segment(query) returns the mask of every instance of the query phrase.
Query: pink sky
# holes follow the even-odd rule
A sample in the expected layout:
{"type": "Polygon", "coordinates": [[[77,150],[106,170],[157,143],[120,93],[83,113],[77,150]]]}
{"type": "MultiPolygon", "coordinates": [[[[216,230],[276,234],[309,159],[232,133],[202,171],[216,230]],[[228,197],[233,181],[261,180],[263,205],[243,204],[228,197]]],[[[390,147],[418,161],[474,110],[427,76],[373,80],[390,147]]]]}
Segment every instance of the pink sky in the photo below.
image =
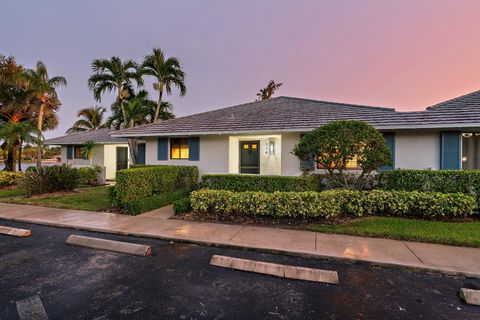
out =
{"type": "MultiPolygon", "coordinates": [[[[96,104],[86,85],[92,59],[115,55],[139,60],[155,46],[181,59],[188,75],[188,92],[185,98],[167,97],[174,105],[178,116],[204,111],[254,100],[256,92],[271,79],[285,83],[278,95],[394,107],[398,110],[420,110],[432,104],[480,89],[480,1],[474,0],[370,0],[290,1],[282,0],[242,1],[199,0],[162,2],[154,0],[134,1],[121,0],[47,1],[28,1],[6,0],[1,10],[10,14],[0,20],[0,53],[14,55],[20,63],[31,66],[40,59],[46,63],[52,75],[63,74],[69,82],[68,88],[58,90],[63,103],[60,127],[46,137],[63,134],[74,121],[77,109],[96,104]]],[[[107,95],[101,103],[108,107],[114,98],[107,95]]]]}

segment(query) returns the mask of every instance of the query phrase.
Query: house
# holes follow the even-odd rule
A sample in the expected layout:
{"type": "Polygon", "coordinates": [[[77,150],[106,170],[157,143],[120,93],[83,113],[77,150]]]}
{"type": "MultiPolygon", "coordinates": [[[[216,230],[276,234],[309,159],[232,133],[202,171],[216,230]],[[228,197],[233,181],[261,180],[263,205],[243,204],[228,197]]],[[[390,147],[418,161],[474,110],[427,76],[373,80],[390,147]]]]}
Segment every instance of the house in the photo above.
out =
{"type": "MultiPolygon", "coordinates": [[[[328,122],[341,119],[352,119],[366,121],[383,133],[393,156],[394,168],[425,169],[480,169],[480,90],[430,107],[423,111],[411,112],[397,112],[394,108],[377,107],[286,97],[279,97],[268,100],[248,103],[118,131],[111,134],[115,138],[139,138],[146,143],[139,152],[139,156],[147,164],[197,165],[201,174],[210,173],[239,173],[281,175],[299,175],[305,167],[316,170],[314,162],[301,162],[291,152],[295,144],[299,142],[301,135],[328,122]]],[[[349,165],[353,171],[357,165],[353,160],[349,165]]]]}
{"type": "Polygon", "coordinates": [[[87,141],[91,140],[95,142],[95,147],[96,151],[91,164],[97,165],[104,169],[106,179],[115,179],[116,170],[128,168],[130,158],[127,138],[120,138],[112,137],[111,134],[115,130],[105,129],[97,129],[97,130],[75,133],[59,137],[46,140],[44,144],[51,145],[56,145],[61,146],[61,162],[72,165],[77,167],[90,165],[90,161],[83,156],[82,151],[83,144],[87,141]]]}

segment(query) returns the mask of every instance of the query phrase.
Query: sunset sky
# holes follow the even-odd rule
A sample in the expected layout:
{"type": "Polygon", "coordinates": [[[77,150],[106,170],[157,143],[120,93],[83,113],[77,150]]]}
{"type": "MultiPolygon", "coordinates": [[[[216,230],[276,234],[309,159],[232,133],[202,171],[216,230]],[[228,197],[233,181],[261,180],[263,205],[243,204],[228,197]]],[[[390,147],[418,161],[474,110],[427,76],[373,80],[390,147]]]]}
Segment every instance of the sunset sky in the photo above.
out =
{"type": "MultiPolygon", "coordinates": [[[[46,133],[46,138],[61,135],[75,122],[77,109],[97,104],[87,86],[87,80],[91,73],[90,65],[93,58],[108,58],[114,55],[139,61],[155,47],[160,47],[169,55],[180,58],[187,74],[187,95],[179,99],[177,91],[167,99],[173,103],[175,114],[180,116],[254,100],[256,92],[271,79],[284,83],[277,95],[282,95],[361,104],[395,107],[398,111],[420,110],[437,102],[480,89],[480,1],[476,0],[388,0],[363,1],[243,0],[150,1],[96,0],[69,1],[37,0],[2,0],[0,20],[0,54],[16,56],[18,62],[32,68],[38,59],[47,64],[51,75],[64,75],[69,86],[58,91],[63,105],[60,114],[60,125],[57,130],[46,133]]],[[[109,107],[114,97],[106,95],[100,104],[109,107]]],[[[156,95],[148,82],[147,86],[155,100],[156,95]]]]}

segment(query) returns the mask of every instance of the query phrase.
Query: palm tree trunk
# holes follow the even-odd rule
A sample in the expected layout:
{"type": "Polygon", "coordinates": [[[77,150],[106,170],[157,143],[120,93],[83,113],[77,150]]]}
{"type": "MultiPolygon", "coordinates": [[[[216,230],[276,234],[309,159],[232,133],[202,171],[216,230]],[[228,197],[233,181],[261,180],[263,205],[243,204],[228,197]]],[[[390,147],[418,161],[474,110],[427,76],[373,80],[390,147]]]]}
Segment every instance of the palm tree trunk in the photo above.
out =
{"type": "Polygon", "coordinates": [[[128,143],[130,155],[130,160],[132,164],[136,164],[136,160],[137,146],[137,139],[130,139],[132,138],[128,139],[128,143]]]}
{"type": "Polygon", "coordinates": [[[42,101],[39,112],[38,117],[38,122],[37,126],[38,131],[37,148],[37,167],[41,167],[42,151],[42,136],[43,122],[43,118],[45,106],[45,97],[42,97],[42,101]]]}
{"type": "Polygon", "coordinates": [[[20,141],[18,152],[18,171],[21,172],[22,170],[22,149],[23,141],[21,138],[20,141]]]}
{"type": "Polygon", "coordinates": [[[158,120],[160,112],[162,100],[163,92],[163,85],[160,83],[158,83],[159,92],[159,96],[156,110],[155,114],[154,123],[158,122],[158,120]]]}

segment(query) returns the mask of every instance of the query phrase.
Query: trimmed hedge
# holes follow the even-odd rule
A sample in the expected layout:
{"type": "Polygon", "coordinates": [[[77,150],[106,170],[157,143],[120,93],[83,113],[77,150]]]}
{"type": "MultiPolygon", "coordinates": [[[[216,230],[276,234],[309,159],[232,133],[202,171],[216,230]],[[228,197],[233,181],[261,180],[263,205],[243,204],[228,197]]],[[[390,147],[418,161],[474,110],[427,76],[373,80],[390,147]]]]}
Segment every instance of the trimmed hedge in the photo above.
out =
{"type": "Polygon", "coordinates": [[[173,208],[175,213],[177,214],[182,213],[186,213],[191,211],[191,205],[190,198],[191,197],[187,196],[173,202],[173,208]]]}
{"type": "Polygon", "coordinates": [[[377,188],[385,190],[418,191],[427,191],[447,193],[456,193],[458,192],[471,195],[477,199],[477,203],[480,203],[480,170],[405,170],[394,170],[382,172],[379,177],[379,183],[377,188]]]}
{"type": "Polygon", "coordinates": [[[192,209],[200,213],[215,213],[220,215],[241,214],[257,216],[304,218],[329,218],[344,214],[357,216],[370,215],[378,215],[419,216],[428,218],[465,216],[472,215],[477,210],[477,205],[473,197],[459,193],[449,194],[426,192],[385,191],[380,190],[370,191],[358,191],[339,189],[320,192],[242,192],[236,193],[231,191],[202,189],[191,193],[190,197],[192,209]]]}
{"type": "Polygon", "coordinates": [[[323,190],[322,178],[325,177],[320,175],[298,176],[282,176],[260,175],[223,174],[207,174],[202,176],[201,188],[204,188],[222,190],[226,190],[238,192],[254,191],[271,192],[280,191],[282,192],[319,191],[323,190]]]}
{"type": "Polygon", "coordinates": [[[140,199],[134,200],[123,205],[124,213],[131,215],[137,215],[137,214],[149,211],[166,206],[167,205],[173,203],[178,200],[184,198],[188,195],[188,191],[182,190],[171,192],[166,192],[161,194],[153,195],[147,198],[140,199]]]}
{"type": "Polygon", "coordinates": [[[189,191],[194,189],[197,184],[199,172],[197,166],[184,166],[163,165],[159,166],[149,166],[117,171],[116,175],[115,196],[116,200],[121,204],[126,204],[138,200],[146,198],[163,193],[181,190],[189,191]]]}
{"type": "Polygon", "coordinates": [[[19,179],[24,175],[20,172],[0,171],[0,187],[10,186],[17,185],[19,180],[19,179]]]}

